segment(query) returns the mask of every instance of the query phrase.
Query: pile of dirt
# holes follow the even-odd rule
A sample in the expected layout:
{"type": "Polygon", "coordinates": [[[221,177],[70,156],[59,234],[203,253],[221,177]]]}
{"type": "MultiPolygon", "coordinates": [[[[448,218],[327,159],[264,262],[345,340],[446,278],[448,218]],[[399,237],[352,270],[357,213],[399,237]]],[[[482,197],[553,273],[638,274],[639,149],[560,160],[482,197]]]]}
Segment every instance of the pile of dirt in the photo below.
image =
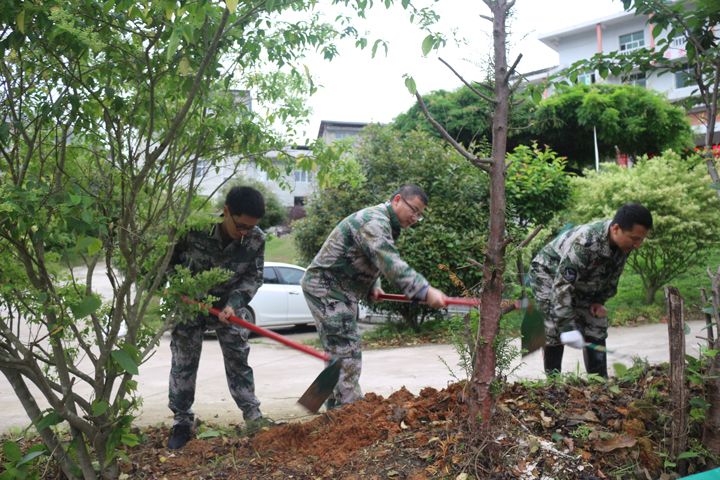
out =
{"type": "MultiPolygon", "coordinates": [[[[548,383],[507,385],[497,402],[497,410],[489,429],[481,430],[469,420],[462,382],[441,390],[425,388],[417,397],[403,388],[386,399],[369,392],[362,401],[317,416],[310,421],[275,426],[248,438],[227,433],[209,438],[195,439],[179,452],[168,451],[165,447],[168,431],[164,429],[146,429],[144,444],[127,451],[129,461],[122,465],[127,478],[182,479],[320,478],[377,479],[477,478],[520,479],[673,478],[664,469],[664,454],[668,447],[671,416],[667,375],[658,368],[645,368],[624,380],[599,381],[567,380],[548,383]]],[[[708,469],[699,455],[689,466],[690,471],[708,469]]],[[[690,433],[692,442],[699,432],[694,427],[690,433]]]]}

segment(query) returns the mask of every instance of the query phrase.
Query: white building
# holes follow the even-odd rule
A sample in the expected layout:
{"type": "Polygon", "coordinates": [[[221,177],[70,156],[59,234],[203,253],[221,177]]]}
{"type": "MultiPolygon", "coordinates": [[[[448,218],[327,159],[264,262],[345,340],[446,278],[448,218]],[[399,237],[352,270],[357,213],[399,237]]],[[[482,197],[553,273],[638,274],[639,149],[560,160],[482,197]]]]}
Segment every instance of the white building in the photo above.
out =
{"type": "MultiPolygon", "coordinates": [[[[658,39],[666,35],[656,38],[652,34],[652,25],[647,23],[648,15],[636,15],[632,12],[621,12],[607,17],[544,34],[538,39],[559,53],[559,65],[525,75],[531,81],[539,81],[551,74],[568,67],[580,60],[588,59],[597,53],[628,52],[643,48],[653,49],[658,39]]],[[[653,73],[645,74],[637,72],[625,77],[608,76],[605,80],[594,72],[588,72],[578,77],[578,82],[589,84],[603,82],[617,84],[622,83],[639,85],[664,93],[670,101],[682,100],[693,94],[696,89],[694,82],[685,72],[657,74],[653,73]]],[[[670,46],[665,55],[668,59],[682,63],[685,58],[685,37],[672,39],[670,46]]],[[[704,144],[705,127],[696,115],[697,111],[688,113],[699,144],[704,144]]],[[[720,138],[720,124],[715,131],[716,138],[720,138]]]]}
{"type": "MultiPolygon", "coordinates": [[[[235,158],[229,160],[216,171],[214,167],[200,170],[197,175],[205,175],[200,184],[199,194],[210,196],[218,195],[225,183],[233,177],[240,177],[261,182],[277,195],[282,205],[289,209],[296,206],[304,206],[306,199],[317,189],[317,182],[314,172],[296,168],[288,174],[276,179],[270,178],[257,162],[239,161],[235,158]]],[[[328,143],[356,135],[368,124],[359,122],[322,121],[317,137],[328,143]]],[[[287,159],[278,159],[282,154],[298,159],[302,156],[313,154],[307,147],[287,147],[280,152],[276,151],[267,153],[266,157],[270,159],[277,159],[276,163],[284,167],[287,159]]]]}

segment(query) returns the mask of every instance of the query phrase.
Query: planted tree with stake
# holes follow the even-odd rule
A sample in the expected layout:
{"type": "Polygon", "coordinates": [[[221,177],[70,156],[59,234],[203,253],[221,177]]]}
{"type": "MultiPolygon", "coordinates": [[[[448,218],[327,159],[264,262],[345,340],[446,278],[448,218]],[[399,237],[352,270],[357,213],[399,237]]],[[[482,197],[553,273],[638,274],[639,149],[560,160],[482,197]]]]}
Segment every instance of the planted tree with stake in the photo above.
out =
{"type": "MultiPolygon", "coordinates": [[[[495,378],[496,360],[494,345],[502,313],[501,302],[504,289],[505,252],[507,247],[514,239],[507,237],[506,218],[506,200],[505,179],[508,163],[506,159],[508,123],[512,102],[512,96],[519,84],[518,80],[511,86],[510,81],[520,60],[520,55],[509,68],[507,58],[507,20],[514,5],[515,0],[483,0],[490,10],[491,15],[482,17],[492,24],[493,50],[493,65],[494,73],[492,91],[483,84],[468,82],[450,66],[446,64],[475,94],[492,105],[492,141],[491,156],[487,158],[480,157],[469,151],[454,139],[439,122],[432,117],[412,78],[405,79],[408,89],[415,95],[420,107],[430,122],[459,153],[475,166],[488,173],[490,178],[489,229],[486,247],[483,253],[480,322],[475,348],[476,353],[470,387],[472,392],[468,397],[472,425],[479,420],[486,429],[490,424],[494,408],[494,401],[491,390],[491,385],[495,378]]],[[[427,53],[432,48],[433,43],[423,45],[427,53]]]]}

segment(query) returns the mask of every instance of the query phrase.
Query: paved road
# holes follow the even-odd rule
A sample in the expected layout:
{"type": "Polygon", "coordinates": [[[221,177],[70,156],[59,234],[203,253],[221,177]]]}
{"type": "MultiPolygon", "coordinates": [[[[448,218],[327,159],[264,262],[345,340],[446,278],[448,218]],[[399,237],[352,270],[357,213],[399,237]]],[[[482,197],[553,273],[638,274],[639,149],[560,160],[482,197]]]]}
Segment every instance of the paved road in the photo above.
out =
{"type": "MultiPolygon", "coordinates": [[[[404,348],[364,351],[364,366],[361,383],[364,392],[373,392],[386,396],[404,386],[413,393],[418,393],[425,385],[440,389],[466,375],[458,365],[459,355],[450,345],[428,345],[404,348]]],[[[263,338],[253,338],[250,360],[255,372],[257,394],[262,403],[261,408],[265,414],[275,419],[290,420],[308,415],[295,402],[324,367],[321,361],[263,338]]],[[[200,418],[228,424],[241,422],[241,414],[228,393],[219,344],[213,337],[204,340],[194,409],[200,418]]],[[[143,399],[143,406],[137,422],[141,425],[171,423],[172,418],[167,406],[167,388],[170,360],[169,337],[165,335],[154,357],[140,367],[139,391],[143,399]]],[[[608,348],[615,350],[609,356],[609,365],[618,362],[629,365],[634,355],[645,358],[652,363],[668,361],[667,326],[660,324],[629,328],[610,328],[608,348]]],[[[25,414],[5,378],[0,375],[0,433],[12,427],[22,427],[28,424],[25,414]]],[[[540,378],[542,374],[542,359],[539,351],[516,363],[517,369],[510,377],[511,381],[521,378],[540,378]]],[[[581,352],[567,348],[562,370],[583,372],[581,352]]],[[[699,341],[696,337],[703,335],[702,322],[690,322],[691,332],[687,337],[687,353],[697,355],[699,341]]],[[[297,341],[316,336],[313,330],[298,331],[292,330],[278,330],[297,341]]]]}

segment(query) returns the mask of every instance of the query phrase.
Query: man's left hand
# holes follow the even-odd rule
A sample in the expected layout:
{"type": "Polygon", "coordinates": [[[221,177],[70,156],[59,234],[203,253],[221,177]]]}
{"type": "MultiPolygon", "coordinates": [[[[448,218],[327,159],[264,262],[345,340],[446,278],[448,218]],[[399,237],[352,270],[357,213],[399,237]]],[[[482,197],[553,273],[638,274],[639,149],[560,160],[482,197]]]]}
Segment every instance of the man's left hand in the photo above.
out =
{"type": "Polygon", "coordinates": [[[590,312],[594,317],[599,318],[603,318],[607,316],[607,311],[603,304],[591,304],[590,308],[590,312]]]}
{"type": "Polygon", "coordinates": [[[374,301],[378,301],[380,295],[384,294],[385,293],[382,288],[373,288],[371,291],[370,295],[370,299],[374,301]]]}

